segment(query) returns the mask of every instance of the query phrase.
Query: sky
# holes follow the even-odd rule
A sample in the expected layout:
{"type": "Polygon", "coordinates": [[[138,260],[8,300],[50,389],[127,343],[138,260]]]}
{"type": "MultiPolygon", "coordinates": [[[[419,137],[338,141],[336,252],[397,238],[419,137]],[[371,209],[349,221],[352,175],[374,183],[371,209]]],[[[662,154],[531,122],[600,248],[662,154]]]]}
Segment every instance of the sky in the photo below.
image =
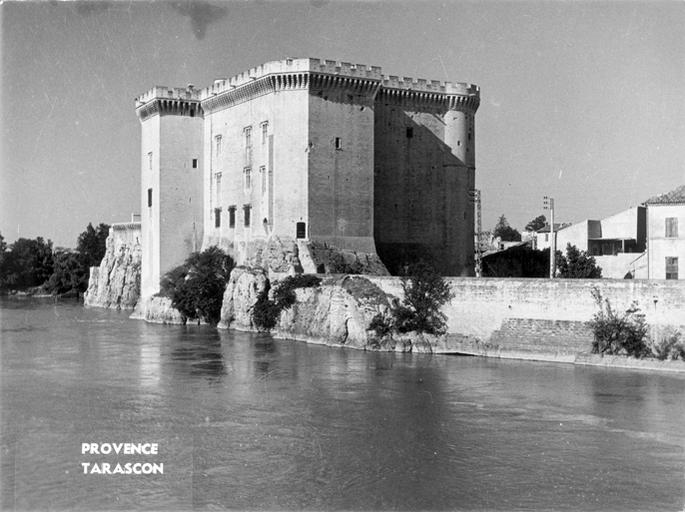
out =
{"type": "Polygon", "coordinates": [[[288,57],[310,57],[382,66],[384,74],[474,83],[481,87],[481,104],[476,116],[476,185],[482,193],[483,229],[491,229],[502,214],[518,229],[543,212],[543,195],[556,199],[555,221],[572,222],[606,217],[685,184],[685,2],[592,2],[328,1],[256,1],[248,2],[5,2],[1,5],[0,88],[0,232],[9,243],[20,237],[51,239],[56,246],[72,247],[87,224],[123,222],[139,210],[140,127],[134,109],[134,98],[155,85],[203,87],[259,64],[288,57]]]}

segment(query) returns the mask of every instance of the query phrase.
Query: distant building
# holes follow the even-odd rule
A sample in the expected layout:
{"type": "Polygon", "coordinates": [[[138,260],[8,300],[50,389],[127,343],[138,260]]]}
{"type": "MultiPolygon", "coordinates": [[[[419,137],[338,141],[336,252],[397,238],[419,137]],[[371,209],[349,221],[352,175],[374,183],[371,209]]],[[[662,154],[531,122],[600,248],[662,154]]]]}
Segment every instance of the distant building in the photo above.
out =
{"type": "Polygon", "coordinates": [[[647,207],[647,252],[649,275],[649,279],[685,279],[685,271],[681,271],[680,267],[685,263],[685,184],[670,192],[648,199],[645,203],[647,207]]]}
{"type": "MultiPolygon", "coordinates": [[[[534,231],[534,235],[533,248],[539,250],[543,250],[551,248],[551,232],[550,225],[546,224],[545,226],[535,232],[534,231]]],[[[555,223],[554,228],[555,234],[561,229],[571,224],[563,223],[555,223]]]]}
{"type": "MultiPolygon", "coordinates": [[[[594,257],[597,263],[602,269],[602,278],[647,278],[647,270],[644,255],[646,243],[646,210],[644,206],[636,206],[601,220],[588,219],[572,224],[555,224],[556,250],[565,253],[568,243],[594,257]]],[[[550,226],[546,226],[536,233],[536,246],[539,250],[549,248],[551,244],[550,226]]]]}
{"type": "Polygon", "coordinates": [[[226,249],[240,265],[269,251],[269,243],[287,241],[307,271],[320,271],[316,247],[339,251],[339,255],[381,260],[387,267],[404,254],[425,254],[444,275],[472,275],[474,266],[474,213],[469,194],[475,184],[475,114],[481,100],[478,86],[383,75],[380,67],[306,58],[270,62],[201,89],[155,87],[136,99],[136,111],[142,126],[141,157],[143,262],[142,267],[142,296],[157,292],[161,276],[195,249],[215,245],[226,249]]]}

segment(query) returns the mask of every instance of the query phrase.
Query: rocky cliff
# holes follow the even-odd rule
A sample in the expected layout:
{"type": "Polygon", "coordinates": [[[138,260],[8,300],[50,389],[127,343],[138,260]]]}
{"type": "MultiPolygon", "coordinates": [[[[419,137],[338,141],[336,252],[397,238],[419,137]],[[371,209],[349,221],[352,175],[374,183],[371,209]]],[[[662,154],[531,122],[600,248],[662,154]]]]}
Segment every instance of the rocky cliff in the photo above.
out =
{"type": "Polygon", "coordinates": [[[91,267],[88,287],[84,299],[85,305],[118,309],[132,309],[137,303],[140,293],[141,250],[140,239],[140,223],[123,223],[112,225],[106,243],[106,253],[99,267],[91,267]]]}
{"type": "MultiPolygon", "coordinates": [[[[408,352],[449,352],[451,348],[451,338],[422,335],[415,333],[383,335],[369,328],[374,320],[389,321],[392,300],[395,299],[365,277],[347,275],[325,277],[319,286],[295,289],[296,301],[291,307],[281,312],[277,325],[272,334],[277,337],[333,346],[346,346],[357,349],[408,352]]],[[[261,268],[237,267],[232,273],[224,295],[220,327],[251,331],[259,331],[252,319],[252,311],[259,296],[266,287],[268,280],[267,273],[261,268]]]]}
{"type": "Polygon", "coordinates": [[[185,324],[184,319],[180,312],[172,306],[171,299],[167,297],[155,296],[150,296],[139,301],[131,315],[130,318],[135,319],[141,319],[151,323],[170,324],[185,324]]]}

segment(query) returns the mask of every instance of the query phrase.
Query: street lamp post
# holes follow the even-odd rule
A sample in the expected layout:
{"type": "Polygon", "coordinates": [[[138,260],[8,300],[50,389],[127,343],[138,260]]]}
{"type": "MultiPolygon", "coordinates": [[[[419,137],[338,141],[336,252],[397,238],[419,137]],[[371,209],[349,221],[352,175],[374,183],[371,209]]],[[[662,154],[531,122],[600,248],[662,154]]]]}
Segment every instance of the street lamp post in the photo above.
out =
{"type": "Polygon", "coordinates": [[[549,276],[551,280],[555,277],[556,269],[556,235],[554,227],[554,209],[555,207],[554,198],[543,196],[543,208],[550,211],[550,272],[549,276]]]}

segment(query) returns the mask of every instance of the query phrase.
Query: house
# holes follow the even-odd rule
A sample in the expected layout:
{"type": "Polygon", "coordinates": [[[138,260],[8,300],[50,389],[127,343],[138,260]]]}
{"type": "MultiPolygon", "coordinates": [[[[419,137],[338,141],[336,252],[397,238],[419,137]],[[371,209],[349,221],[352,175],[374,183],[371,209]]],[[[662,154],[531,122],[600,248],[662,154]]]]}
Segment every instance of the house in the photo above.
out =
{"type": "Polygon", "coordinates": [[[647,209],[647,244],[648,278],[653,279],[685,279],[685,269],[681,272],[679,267],[685,265],[685,184],[667,193],[650,198],[645,202],[647,209]]]}

